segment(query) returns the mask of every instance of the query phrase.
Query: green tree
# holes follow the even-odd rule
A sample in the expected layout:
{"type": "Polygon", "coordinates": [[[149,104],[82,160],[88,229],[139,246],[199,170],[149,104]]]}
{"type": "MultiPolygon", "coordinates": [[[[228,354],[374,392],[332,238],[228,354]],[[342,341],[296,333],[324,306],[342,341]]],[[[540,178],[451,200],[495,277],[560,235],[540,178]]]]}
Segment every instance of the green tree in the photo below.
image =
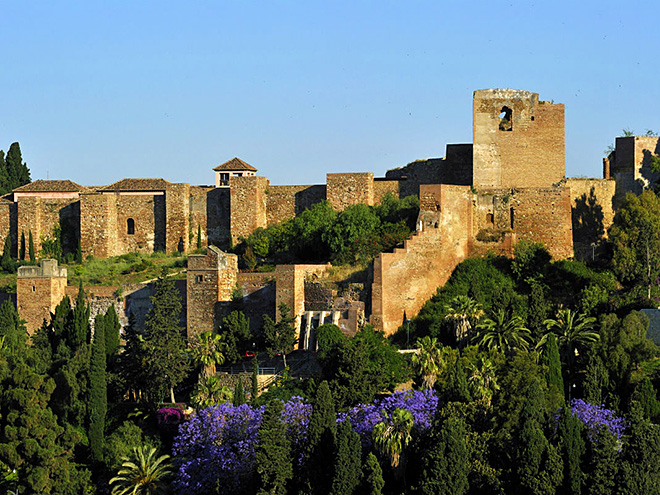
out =
{"type": "Polygon", "coordinates": [[[24,231],[21,231],[20,245],[19,250],[19,260],[22,260],[21,261],[25,260],[26,252],[26,242],[25,235],[24,231]]]}
{"type": "Polygon", "coordinates": [[[264,325],[263,330],[266,343],[266,349],[270,357],[274,355],[281,352],[284,366],[286,367],[286,354],[292,352],[297,340],[297,333],[294,325],[295,317],[290,315],[290,309],[285,303],[281,303],[278,308],[281,317],[277,323],[267,315],[264,315],[264,325]]]}
{"type": "Polygon", "coordinates": [[[183,333],[184,329],[179,325],[179,321],[182,307],[179,295],[172,281],[163,273],[154,285],[154,294],[151,298],[152,307],[146,317],[145,323],[143,348],[144,352],[143,362],[144,370],[151,393],[150,397],[152,401],[158,399],[169,389],[171,402],[175,402],[174,395],[174,389],[183,379],[189,370],[189,366],[186,354],[186,343],[183,333]]]}
{"type": "Polygon", "coordinates": [[[369,452],[364,469],[365,485],[365,493],[369,495],[382,495],[382,491],[385,485],[381,468],[376,457],[373,452],[369,452]]]}
{"type": "Polygon", "coordinates": [[[120,344],[120,334],[121,326],[117,312],[114,303],[112,303],[105,312],[105,346],[106,354],[108,358],[117,354],[120,344]]]}
{"type": "Polygon", "coordinates": [[[358,434],[354,432],[349,418],[339,424],[337,435],[337,445],[334,466],[334,476],[332,480],[332,487],[330,493],[334,495],[350,495],[354,493],[360,484],[361,478],[361,459],[362,451],[360,438],[358,434]]]}
{"type": "Polygon", "coordinates": [[[169,492],[169,479],[171,472],[168,455],[157,456],[157,449],[141,446],[133,449],[133,455],[131,459],[125,458],[121,468],[116,476],[111,479],[109,483],[112,488],[112,495],[164,495],[169,492]]]}
{"type": "Polygon", "coordinates": [[[286,426],[282,421],[283,403],[278,400],[272,400],[266,407],[261,424],[258,431],[258,441],[255,454],[256,468],[260,488],[257,494],[283,495],[287,494],[287,486],[293,475],[293,468],[291,456],[291,447],[286,435],[286,426]]]}
{"type": "Polygon", "coordinates": [[[210,331],[207,331],[200,334],[196,340],[192,343],[191,355],[193,360],[197,366],[202,366],[202,374],[205,378],[216,374],[216,365],[224,363],[225,358],[223,353],[225,346],[221,336],[210,331]]]}
{"type": "Polygon", "coordinates": [[[500,388],[497,380],[496,371],[496,367],[493,360],[489,357],[482,355],[474,362],[470,360],[466,361],[468,373],[468,383],[471,396],[477,400],[483,401],[487,406],[491,406],[492,397],[500,388]]]}
{"type": "Polygon", "coordinates": [[[496,349],[509,356],[518,350],[526,350],[529,346],[529,341],[531,336],[529,331],[524,325],[523,319],[515,315],[508,317],[505,310],[499,309],[493,316],[493,318],[487,317],[482,320],[477,326],[478,332],[474,339],[476,344],[483,349],[496,349]]]}
{"type": "Polygon", "coordinates": [[[651,381],[648,377],[645,377],[638,383],[632,396],[633,400],[637,401],[643,418],[653,421],[660,415],[660,401],[658,401],[654,387],[651,381]]]}
{"type": "Polygon", "coordinates": [[[471,402],[472,398],[470,392],[467,377],[463,365],[463,361],[461,357],[457,355],[456,358],[448,370],[446,381],[441,388],[443,398],[448,401],[463,402],[471,402]]]}
{"type": "Polygon", "coordinates": [[[76,264],[82,264],[83,260],[82,249],[81,240],[82,239],[78,238],[75,256],[75,260],[76,264]]]}
{"type": "Polygon", "coordinates": [[[484,314],[480,304],[468,296],[458,295],[452,299],[446,309],[445,320],[453,322],[454,328],[454,333],[456,341],[460,345],[464,344],[471,336],[472,325],[484,314]]]}
{"type": "Polygon", "coordinates": [[[405,450],[412,437],[411,432],[413,425],[413,420],[412,413],[405,409],[396,408],[392,413],[385,421],[377,424],[373,430],[374,441],[378,450],[389,459],[392,467],[398,478],[403,470],[398,468],[402,463],[402,458],[405,459],[405,450]]]}
{"type": "Polygon", "coordinates": [[[439,373],[444,368],[442,348],[439,344],[436,338],[426,336],[421,339],[418,339],[416,345],[416,352],[412,357],[412,363],[418,373],[422,379],[422,388],[427,389],[433,388],[439,373]]]}
{"type": "Polygon", "coordinates": [[[464,420],[459,417],[450,417],[442,423],[441,428],[435,427],[431,433],[431,447],[424,455],[421,460],[422,468],[422,474],[420,482],[420,493],[431,495],[461,495],[467,492],[469,485],[468,477],[469,471],[469,465],[467,461],[469,457],[468,447],[466,441],[468,434],[464,420]]]}
{"type": "Polygon", "coordinates": [[[105,336],[106,324],[106,318],[100,313],[95,319],[94,334],[92,343],[88,400],[89,428],[88,433],[92,458],[99,463],[103,460],[103,451],[107,405],[106,362],[105,336]]]}
{"type": "Polygon", "coordinates": [[[556,339],[553,333],[547,335],[545,347],[542,353],[542,363],[547,367],[546,380],[550,394],[557,398],[553,401],[553,407],[559,408],[564,401],[564,384],[562,376],[560,357],[556,339]]]}
{"type": "Polygon", "coordinates": [[[258,360],[255,355],[252,360],[253,370],[251,378],[251,389],[250,400],[252,405],[255,405],[258,397],[259,391],[258,375],[259,369],[259,364],[258,360]]]}
{"type": "Polygon", "coordinates": [[[29,258],[31,263],[35,263],[36,261],[35,251],[33,237],[32,232],[33,231],[29,230],[29,235],[28,252],[29,258]]]}
{"type": "Polygon", "coordinates": [[[326,468],[333,463],[333,452],[336,440],[337,427],[335,409],[331,392],[327,382],[323,380],[317,389],[307,432],[307,460],[306,464],[307,482],[312,492],[317,494],[328,493],[332,482],[332,472],[326,468]]]}
{"type": "Polygon", "coordinates": [[[585,480],[585,475],[582,469],[583,457],[585,453],[585,443],[582,434],[582,423],[578,417],[568,407],[564,407],[564,409],[559,417],[557,429],[557,433],[559,441],[559,452],[563,461],[563,483],[561,487],[561,494],[581,495],[582,491],[582,486],[585,480]]]}
{"type": "Polygon", "coordinates": [[[239,378],[235,386],[233,395],[232,402],[234,406],[239,406],[246,403],[245,393],[242,380],[239,375],[239,378]]]}
{"type": "Polygon", "coordinates": [[[72,323],[69,334],[67,338],[67,343],[72,350],[76,350],[86,343],[90,342],[90,307],[86,300],[85,293],[81,280],[79,285],[78,294],[75,301],[75,305],[72,312],[72,323]]]}
{"type": "Polygon", "coordinates": [[[249,320],[242,311],[234,310],[222,319],[222,337],[226,347],[224,353],[228,362],[233,363],[237,362],[242,356],[242,352],[245,351],[250,338],[249,320]]]}
{"type": "Polygon", "coordinates": [[[19,143],[14,141],[10,146],[5,159],[6,168],[9,179],[9,190],[2,193],[9,192],[21,186],[31,182],[30,173],[26,163],[23,161],[19,143]]]}
{"type": "Polygon", "coordinates": [[[232,392],[222,381],[219,376],[210,376],[206,377],[202,377],[196,386],[191,399],[192,404],[199,410],[215,405],[228,402],[232,399],[232,392]]]}
{"type": "Polygon", "coordinates": [[[652,423],[647,419],[643,417],[642,405],[634,401],[631,405],[629,434],[622,453],[618,455],[616,460],[620,470],[617,482],[618,493],[626,495],[649,493],[657,493],[660,482],[660,453],[658,447],[660,443],[660,426],[652,423]]]}
{"type": "Polygon", "coordinates": [[[5,239],[2,255],[0,262],[0,266],[5,272],[12,273],[15,271],[16,265],[14,261],[11,256],[11,236],[7,235],[5,239]]]}
{"type": "Polygon", "coordinates": [[[614,250],[612,262],[620,280],[631,288],[646,288],[646,297],[650,299],[653,284],[660,274],[660,202],[654,192],[647,190],[638,196],[628,192],[623,203],[616,212],[613,224],[609,234],[614,250]]]}
{"type": "Polygon", "coordinates": [[[196,248],[197,250],[201,250],[202,246],[201,225],[199,224],[198,224],[197,235],[196,248]]]}
{"type": "MultiPolygon", "coordinates": [[[[617,440],[606,426],[602,426],[597,431],[591,444],[591,456],[589,464],[589,470],[587,482],[590,495],[610,495],[616,493],[617,476],[619,469],[619,458],[617,440]]],[[[646,493],[644,492],[632,492],[635,493],[646,493]]]]}

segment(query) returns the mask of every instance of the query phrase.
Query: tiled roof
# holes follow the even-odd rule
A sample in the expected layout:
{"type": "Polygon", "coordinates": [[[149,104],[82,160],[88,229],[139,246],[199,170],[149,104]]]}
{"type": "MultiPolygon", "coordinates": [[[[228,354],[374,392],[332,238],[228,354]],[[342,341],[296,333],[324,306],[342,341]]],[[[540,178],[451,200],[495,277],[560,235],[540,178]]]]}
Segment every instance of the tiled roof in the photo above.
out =
{"type": "Polygon", "coordinates": [[[37,180],[17,188],[12,192],[81,192],[86,191],[86,188],[69,180],[37,180]]]}
{"type": "Polygon", "coordinates": [[[124,179],[99,189],[99,191],[164,191],[170,183],[171,183],[161,178],[157,178],[155,179],[124,179]]]}
{"type": "Polygon", "coordinates": [[[236,157],[212,169],[215,171],[252,171],[256,173],[257,169],[236,157]]]}

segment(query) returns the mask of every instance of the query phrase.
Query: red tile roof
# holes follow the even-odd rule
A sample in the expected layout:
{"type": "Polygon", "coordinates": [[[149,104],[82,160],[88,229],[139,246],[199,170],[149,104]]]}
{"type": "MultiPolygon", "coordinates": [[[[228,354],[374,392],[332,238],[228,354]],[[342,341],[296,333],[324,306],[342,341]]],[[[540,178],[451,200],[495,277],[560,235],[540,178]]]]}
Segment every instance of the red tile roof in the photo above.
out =
{"type": "Polygon", "coordinates": [[[167,187],[171,183],[161,178],[154,179],[124,179],[99,189],[99,191],[164,191],[167,187]]]}
{"type": "Polygon", "coordinates": [[[12,192],[83,192],[87,190],[87,188],[69,180],[37,180],[17,188],[12,192]]]}
{"type": "Polygon", "coordinates": [[[257,169],[236,157],[212,169],[215,171],[252,171],[256,173],[257,169]]]}

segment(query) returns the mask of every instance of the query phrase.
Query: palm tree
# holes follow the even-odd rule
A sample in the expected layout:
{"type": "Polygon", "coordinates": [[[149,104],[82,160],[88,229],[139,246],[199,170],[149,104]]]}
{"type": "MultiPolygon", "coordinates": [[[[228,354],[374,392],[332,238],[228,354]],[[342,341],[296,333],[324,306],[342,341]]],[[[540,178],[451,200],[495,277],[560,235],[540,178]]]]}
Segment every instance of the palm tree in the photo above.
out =
{"type": "Polygon", "coordinates": [[[202,373],[205,378],[215,374],[217,364],[224,364],[225,358],[223,353],[226,347],[221,336],[210,331],[207,331],[199,335],[198,339],[193,345],[191,352],[192,357],[196,364],[203,367],[202,373]]]}
{"type": "Polygon", "coordinates": [[[470,336],[473,322],[479,319],[484,313],[480,304],[470,297],[462,295],[458,295],[452,299],[446,309],[445,320],[453,322],[456,341],[460,344],[464,343],[470,336]]]}
{"type": "MultiPolygon", "coordinates": [[[[543,322],[549,332],[553,332],[557,338],[557,343],[567,365],[569,374],[571,373],[578,346],[584,346],[599,340],[601,336],[596,332],[591,330],[597,318],[587,316],[583,313],[577,313],[569,309],[559,309],[556,315],[555,319],[547,319],[543,322]]],[[[547,333],[541,340],[538,345],[540,346],[544,345],[547,338],[547,333]]]]}
{"type": "Polygon", "coordinates": [[[156,458],[156,449],[152,447],[145,447],[141,446],[133,449],[134,459],[125,458],[121,468],[116,477],[112,478],[109,483],[112,487],[112,495],[157,495],[170,493],[167,477],[171,474],[168,454],[156,458]]]}
{"type": "Polygon", "coordinates": [[[515,315],[508,317],[506,312],[500,308],[493,316],[493,318],[488,317],[483,320],[477,326],[478,332],[475,338],[475,342],[480,348],[487,349],[497,349],[507,355],[511,355],[515,350],[527,350],[529,346],[529,342],[531,338],[531,333],[524,325],[523,319],[515,315]]]}
{"type": "Polygon", "coordinates": [[[427,389],[433,388],[439,374],[444,365],[443,347],[439,345],[437,338],[432,338],[426,335],[423,339],[418,339],[416,343],[417,351],[412,357],[413,364],[422,378],[422,388],[427,389]]]}
{"type": "Polygon", "coordinates": [[[399,465],[405,449],[411,439],[411,432],[413,425],[413,417],[411,412],[405,409],[396,408],[389,419],[376,425],[373,430],[375,443],[380,452],[388,456],[390,460],[392,468],[396,471],[399,465]]]}
{"type": "Polygon", "coordinates": [[[201,409],[229,401],[232,397],[232,393],[228,386],[222,384],[220,377],[214,375],[201,378],[195,389],[195,391],[191,398],[191,401],[196,408],[201,409]]]}
{"type": "Polygon", "coordinates": [[[495,366],[489,358],[481,357],[475,364],[470,361],[468,363],[468,367],[470,374],[468,381],[474,397],[484,401],[490,407],[492,397],[496,391],[500,389],[496,379],[495,366]]]}

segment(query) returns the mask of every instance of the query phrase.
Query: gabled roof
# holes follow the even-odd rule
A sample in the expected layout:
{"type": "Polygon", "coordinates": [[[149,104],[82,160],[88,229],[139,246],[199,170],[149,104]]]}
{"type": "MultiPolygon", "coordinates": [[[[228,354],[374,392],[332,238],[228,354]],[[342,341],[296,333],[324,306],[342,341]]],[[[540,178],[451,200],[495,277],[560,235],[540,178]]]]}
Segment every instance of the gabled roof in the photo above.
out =
{"type": "Polygon", "coordinates": [[[257,169],[236,157],[218,166],[213,168],[214,171],[252,171],[256,173],[257,169]]]}
{"type": "Polygon", "coordinates": [[[124,179],[99,189],[99,191],[164,191],[171,183],[161,178],[152,178],[150,179],[124,179]]]}
{"type": "Polygon", "coordinates": [[[70,180],[37,180],[17,188],[12,192],[83,192],[88,189],[70,180]]]}

